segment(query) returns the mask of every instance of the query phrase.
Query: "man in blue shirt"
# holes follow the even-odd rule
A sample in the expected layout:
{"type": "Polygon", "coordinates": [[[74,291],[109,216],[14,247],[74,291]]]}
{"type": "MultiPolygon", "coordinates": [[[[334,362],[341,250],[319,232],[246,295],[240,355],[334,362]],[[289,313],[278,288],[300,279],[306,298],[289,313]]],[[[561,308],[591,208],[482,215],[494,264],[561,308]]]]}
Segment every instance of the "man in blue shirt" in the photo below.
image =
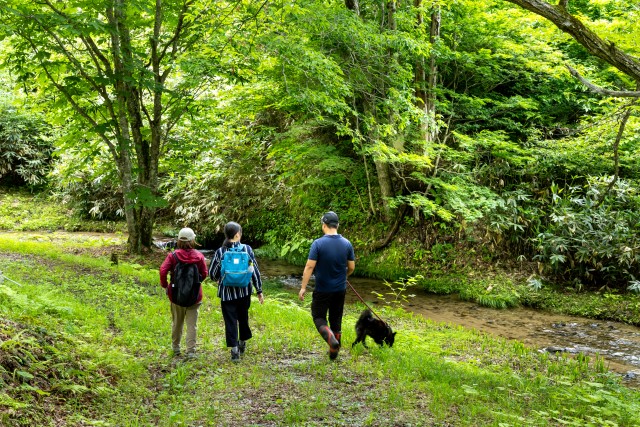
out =
{"type": "Polygon", "coordinates": [[[355,270],[355,255],[351,243],[337,232],[339,221],[337,214],[333,212],[326,212],[321,219],[324,236],[315,240],[312,244],[303,274],[301,288],[299,295],[300,300],[304,300],[306,289],[312,274],[315,273],[315,288],[312,295],[311,311],[314,323],[318,331],[329,346],[329,355],[332,360],[336,358],[340,349],[341,327],[347,283],[347,277],[355,270]]]}

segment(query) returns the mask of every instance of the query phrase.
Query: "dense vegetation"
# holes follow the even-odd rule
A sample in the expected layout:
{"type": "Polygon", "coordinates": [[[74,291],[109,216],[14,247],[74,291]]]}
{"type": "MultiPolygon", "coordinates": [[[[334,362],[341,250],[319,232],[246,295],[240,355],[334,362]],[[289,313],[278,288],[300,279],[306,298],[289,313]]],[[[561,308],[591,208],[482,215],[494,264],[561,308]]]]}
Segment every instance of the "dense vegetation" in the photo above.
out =
{"type": "MultiPolygon", "coordinates": [[[[637,426],[639,396],[606,371],[603,360],[538,354],[520,344],[418,319],[386,306],[384,313],[401,332],[393,349],[345,349],[338,364],[329,364],[309,321],[307,309],[272,282],[266,285],[268,304],[251,307],[257,333],[245,364],[231,366],[223,349],[220,314],[210,302],[215,290],[209,282],[200,325],[201,353],[195,361],[169,358],[167,303],[158,286],[156,251],[149,247],[154,233],[173,236],[181,226],[193,227],[204,245],[219,241],[221,225],[232,219],[244,225],[244,239],[259,247],[259,255],[303,263],[323,212],[334,209],[341,217],[341,231],[355,244],[358,274],[387,279],[396,289],[414,283],[431,292],[452,293],[491,307],[529,306],[640,325],[640,121],[638,117],[640,10],[635,3],[618,0],[561,0],[553,4],[540,0],[373,1],[367,0],[169,0],[152,3],[127,0],[68,0],[64,2],[0,0],[0,327],[0,425],[606,425],[637,426]],[[110,232],[93,238],[44,233],[53,230],[110,232]],[[128,236],[128,253],[124,255],[122,236],[128,236]]],[[[345,320],[348,342],[360,307],[348,307],[345,320]]]]}
{"type": "MultiPolygon", "coordinates": [[[[126,217],[132,251],[149,245],[155,222],[193,226],[205,240],[214,239],[221,225],[231,219],[245,224],[245,235],[273,255],[300,259],[317,233],[317,217],[329,208],[339,212],[343,229],[365,261],[375,259],[377,266],[361,272],[393,279],[420,272],[425,275],[474,263],[514,262],[538,283],[554,282],[575,288],[639,290],[640,255],[638,119],[634,99],[593,94],[566,71],[569,64],[606,91],[633,89],[635,74],[617,61],[637,54],[637,8],[619,1],[569,2],[552,10],[568,19],[580,18],[618,53],[618,59],[604,58],[598,50],[581,44],[579,35],[562,33],[546,20],[503,1],[459,1],[446,5],[428,2],[311,1],[300,4],[273,2],[203,2],[168,2],[161,9],[138,11],[137,3],[72,1],[59,10],[55,4],[5,0],[0,1],[3,69],[0,88],[7,102],[0,115],[0,177],[11,186],[41,184],[49,177],[49,190],[79,215],[112,221],[126,217]],[[435,264],[435,272],[422,267],[435,264]]],[[[528,1],[513,1],[552,19],[528,1]]]]}

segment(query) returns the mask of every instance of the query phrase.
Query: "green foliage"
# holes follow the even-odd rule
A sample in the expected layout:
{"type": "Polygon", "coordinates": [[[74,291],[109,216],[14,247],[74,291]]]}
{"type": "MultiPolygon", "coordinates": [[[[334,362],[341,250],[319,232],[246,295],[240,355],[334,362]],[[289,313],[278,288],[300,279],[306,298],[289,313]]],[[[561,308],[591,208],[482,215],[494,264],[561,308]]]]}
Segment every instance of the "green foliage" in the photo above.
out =
{"type": "Polygon", "coordinates": [[[640,200],[636,186],[627,181],[617,181],[611,192],[607,194],[607,182],[603,180],[593,180],[586,188],[570,187],[564,192],[560,188],[552,187],[553,202],[550,211],[550,221],[547,229],[536,237],[537,253],[535,257],[545,265],[545,272],[567,279],[573,277],[592,283],[614,285],[627,282],[640,275],[640,200]]]}
{"type": "Polygon", "coordinates": [[[91,144],[73,147],[66,144],[66,140],[81,137],[70,129],[68,134],[59,142],[63,148],[55,168],[52,172],[52,190],[57,198],[66,206],[72,209],[74,213],[86,219],[121,220],[124,216],[124,198],[117,179],[117,172],[108,158],[106,153],[96,156],[96,150],[100,151],[96,144],[91,144]]]}
{"type": "Polygon", "coordinates": [[[48,125],[41,116],[27,112],[22,112],[0,102],[0,184],[17,187],[27,185],[32,187],[46,182],[47,175],[51,166],[53,147],[51,140],[51,132],[48,125]]]}
{"type": "Polygon", "coordinates": [[[463,1],[445,10],[443,18],[442,43],[439,47],[439,69],[446,83],[438,89],[445,96],[439,97],[439,109],[445,117],[450,114],[453,130],[460,133],[473,135],[483,131],[495,131],[504,132],[520,143],[536,139],[540,133],[553,133],[556,128],[571,126],[577,117],[589,110],[590,99],[583,88],[576,92],[576,85],[563,68],[561,48],[566,47],[567,37],[559,35],[552,24],[531,16],[528,12],[510,7],[502,2],[463,1]]]}
{"type": "MultiPolygon", "coordinates": [[[[52,410],[51,400],[72,400],[86,403],[92,400],[101,400],[112,395],[111,383],[118,375],[117,369],[108,363],[94,364],[82,364],[81,359],[90,357],[86,343],[64,332],[51,331],[43,327],[32,328],[4,319],[0,323],[0,350],[2,354],[0,361],[0,386],[9,393],[0,397],[0,405],[11,408],[15,411],[37,414],[32,420],[45,425],[45,414],[33,409],[39,406],[52,410]]],[[[0,300],[7,304],[24,305],[24,299],[7,287],[0,284],[0,300]]],[[[4,425],[12,425],[11,411],[1,411],[0,420],[4,425]]],[[[56,313],[59,309],[52,300],[51,305],[46,308],[49,315],[56,313]]]]}
{"type": "Polygon", "coordinates": [[[407,293],[410,289],[416,287],[419,281],[423,279],[423,276],[417,275],[411,277],[398,279],[392,283],[385,280],[384,283],[387,289],[383,294],[372,290],[372,292],[381,303],[395,308],[404,306],[409,302],[411,298],[415,297],[415,294],[409,294],[407,293]]]}
{"type": "MultiPolygon", "coordinates": [[[[47,120],[56,123],[57,164],[52,177],[57,198],[83,217],[118,221],[130,207],[157,209],[170,227],[193,226],[204,239],[214,240],[227,220],[241,222],[247,238],[264,247],[262,252],[303,264],[310,242],[320,234],[317,217],[330,208],[342,217],[341,231],[355,243],[361,260],[358,273],[392,280],[425,272],[454,274],[469,262],[491,263],[506,258],[538,261],[543,278],[628,288],[638,277],[635,243],[637,196],[629,193],[626,200],[607,197],[597,209],[598,192],[615,168],[612,150],[623,101],[592,96],[565,71],[565,62],[589,73],[598,84],[610,87],[629,87],[628,79],[594,59],[552,25],[502,1],[465,1],[437,5],[443,16],[440,38],[431,44],[428,19],[434,5],[400,1],[392,15],[384,2],[362,2],[359,16],[339,2],[241,2],[232,7],[225,2],[192,2],[183,22],[180,2],[166,3],[158,37],[153,36],[152,11],[132,2],[123,20],[132,31],[132,57],[117,74],[109,56],[97,61],[87,51],[90,40],[107,53],[115,30],[101,6],[81,0],[68,2],[55,13],[48,4],[1,0],[0,30],[6,35],[0,55],[19,85],[2,73],[2,94],[20,86],[31,108],[49,110],[47,120]],[[124,85],[140,96],[142,127],[115,125],[136,115],[128,109],[114,116],[110,110],[124,85]],[[418,67],[428,67],[432,58],[436,67],[435,116],[424,110],[418,67]],[[389,232],[398,212],[406,212],[397,240],[381,252],[369,252],[389,232]],[[159,72],[171,76],[160,82],[152,64],[154,39],[167,47],[159,72]],[[131,188],[120,188],[125,169],[118,170],[118,153],[131,154],[131,188]],[[159,155],[157,172],[145,159],[145,153],[159,155]],[[154,99],[164,106],[162,120],[154,116],[154,99]],[[47,23],[59,36],[60,44],[38,23],[47,23]],[[181,21],[184,26],[175,39],[172,32],[181,21]],[[68,100],[75,99],[85,117],[68,100]],[[56,88],[70,96],[53,95],[56,88]],[[149,141],[159,143],[147,151],[149,141]]],[[[619,1],[575,2],[568,5],[615,44],[636,53],[637,10],[619,1]]],[[[639,125],[634,111],[618,149],[621,182],[633,188],[640,178],[639,125]]],[[[69,211],[66,223],[40,214],[33,206],[9,219],[11,210],[3,206],[2,228],[81,228],[69,211]]],[[[490,291],[487,283],[467,296],[497,307],[514,304],[517,296],[490,291]]]]}

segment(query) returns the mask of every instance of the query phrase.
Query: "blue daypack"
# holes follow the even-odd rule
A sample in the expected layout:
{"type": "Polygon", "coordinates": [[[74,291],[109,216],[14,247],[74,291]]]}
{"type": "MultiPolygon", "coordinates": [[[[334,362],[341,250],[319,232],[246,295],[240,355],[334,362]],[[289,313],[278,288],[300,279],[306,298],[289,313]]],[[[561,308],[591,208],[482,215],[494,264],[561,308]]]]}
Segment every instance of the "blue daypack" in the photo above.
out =
{"type": "Polygon", "coordinates": [[[245,245],[239,245],[229,248],[223,255],[221,265],[221,281],[224,286],[239,287],[245,287],[249,285],[253,274],[253,267],[250,261],[250,257],[248,253],[245,249],[245,245]]]}

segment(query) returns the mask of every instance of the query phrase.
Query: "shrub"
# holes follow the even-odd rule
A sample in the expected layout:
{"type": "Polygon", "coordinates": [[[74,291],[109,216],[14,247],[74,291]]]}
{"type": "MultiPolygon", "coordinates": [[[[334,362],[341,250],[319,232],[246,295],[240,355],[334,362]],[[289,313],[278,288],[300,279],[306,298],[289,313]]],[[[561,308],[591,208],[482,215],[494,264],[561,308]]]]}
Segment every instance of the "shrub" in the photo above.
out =
{"type": "Polygon", "coordinates": [[[44,183],[50,169],[53,147],[49,139],[50,136],[47,125],[43,119],[37,115],[22,113],[13,108],[0,104],[0,154],[0,184],[12,187],[18,187],[26,185],[33,186],[44,183]]]}
{"type": "Polygon", "coordinates": [[[625,289],[629,282],[640,276],[640,199],[636,185],[624,180],[619,180],[607,194],[607,182],[602,179],[591,179],[585,187],[570,187],[554,193],[549,212],[549,221],[545,230],[533,239],[537,253],[534,258],[540,262],[544,272],[563,279],[577,278],[587,283],[612,286],[625,289]]]}

